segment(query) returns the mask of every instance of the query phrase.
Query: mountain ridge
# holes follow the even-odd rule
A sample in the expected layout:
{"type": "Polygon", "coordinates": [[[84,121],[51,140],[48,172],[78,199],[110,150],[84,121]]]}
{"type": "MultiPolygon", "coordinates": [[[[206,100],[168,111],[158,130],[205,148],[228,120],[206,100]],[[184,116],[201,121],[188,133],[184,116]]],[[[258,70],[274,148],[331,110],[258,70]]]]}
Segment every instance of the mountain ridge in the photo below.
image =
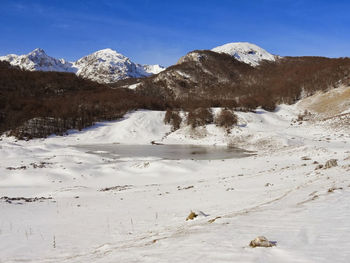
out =
{"type": "MultiPolygon", "coordinates": [[[[165,70],[165,68],[159,65],[142,65],[134,62],[122,54],[110,48],[102,49],[87,55],[73,62],[48,56],[42,48],[38,48],[25,55],[10,54],[5,56],[1,56],[0,60],[9,62],[12,66],[18,66],[23,69],[33,71],[52,71],[73,73],[80,77],[107,84],[113,83],[130,78],[139,78],[148,77],[152,75],[157,74],[165,70]]],[[[227,54],[239,61],[254,67],[258,66],[263,61],[275,61],[279,56],[273,55],[262,48],[254,44],[246,42],[232,42],[210,49],[214,52],[227,54]]],[[[180,58],[177,64],[180,64],[185,61],[199,59],[197,51],[193,51],[180,58]]]]}
{"type": "Polygon", "coordinates": [[[9,55],[1,56],[0,59],[2,61],[8,61],[11,65],[20,67],[20,68],[31,71],[49,71],[66,72],[70,72],[75,73],[72,62],[68,62],[63,59],[59,59],[48,56],[44,50],[40,48],[37,48],[25,55],[7,54],[9,55]]]}
{"type": "Polygon", "coordinates": [[[21,55],[11,54],[0,57],[0,61],[8,61],[12,66],[17,66],[25,70],[34,71],[48,71],[73,73],[81,77],[101,83],[111,83],[122,79],[131,78],[137,78],[146,77],[160,72],[166,68],[159,65],[143,65],[132,62],[129,58],[118,52],[109,48],[99,50],[81,58],[74,62],[67,61],[63,59],[59,59],[49,56],[42,48],[37,48],[25,55],[21,55]]]}

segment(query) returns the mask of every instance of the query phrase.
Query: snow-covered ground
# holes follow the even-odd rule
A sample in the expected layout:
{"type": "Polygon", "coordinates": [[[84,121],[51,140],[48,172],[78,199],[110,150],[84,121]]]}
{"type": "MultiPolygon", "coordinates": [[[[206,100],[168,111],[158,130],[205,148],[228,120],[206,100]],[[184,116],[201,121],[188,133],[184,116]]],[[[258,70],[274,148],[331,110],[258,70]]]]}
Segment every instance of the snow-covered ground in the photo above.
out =
{"type": "MultiPolygon", "coordinates": [[[[129,114],[119,121],[100,123],[81,132],[72,132],[67,136],[27,141],[17,141],[13,138],[2,137],[0,143],[0,197],[38,197],[53,198],[30,202],[0,199],[0,262],[233,262],[348,262],[350,255],[350,147],[349,123],[339,117],[323,119],[322,114],[316,111],[305,121],[295,121],[298,114],[320,102],[322,94],[292,106],[280,105],[276,112],[239,113],[239,126],[233,128],[230,133],[214,125],[209,125],[194,131],[185,126],[172,134],[168,125],[163,124],[164,112],[148,111],[137,111],[129,114]],[[97,152],[86,152],[74,146],[90,144],[148,144],[152,142],[170,144],[230,145],[254,151],[253,155],[244,158],[217,160],[167,160],[151,157],[116,160],[97,152]],[[262,235],[278,243],[275,248],[249,248],[249,242],[256,237],[262,235]],[[316,169],[318,165],[326,163],[330,159],[337,159],[338,167],[316,169]],[[192,221],[185,220],[192,210],[199,216],[192,221]]],[[[346,105],[333,114],[348,112],[346,105]]]]}

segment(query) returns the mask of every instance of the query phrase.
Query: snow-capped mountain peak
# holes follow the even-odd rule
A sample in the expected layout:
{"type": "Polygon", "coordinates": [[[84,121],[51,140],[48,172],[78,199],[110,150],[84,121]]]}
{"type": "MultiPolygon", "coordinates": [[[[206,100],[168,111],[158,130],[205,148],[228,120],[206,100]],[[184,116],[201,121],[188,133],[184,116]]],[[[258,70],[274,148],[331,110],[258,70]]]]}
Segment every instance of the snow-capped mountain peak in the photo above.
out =
{"type": "Polygon", "coordinates": [[[137,64],[133,62],[127,57],[110,48],[106,48],[95,52],[91,54],[80,59],[74,63],[74,67],[78,68],[77,75],[86,78],[102,83],[110,83],[115,82],[122,79],[131,78],[138,78],[148,76],[157,73],[165,69],[158,65],[143,65],[137,64]]]}
{"type": "Polygon", "coordinates": [[[35,49],[31,52],[27,53],[29,54],[27,55],[38,56],[44,55],[47,56],[45,50],[44,50],[41,48],[37,48],[35,49]]]}
{"type": "Polygon", "coordinates": [[[18,66],[23,69],[33,71],[49,71],[68,72],[75,73],[79,76],[93,80],[102,83],[110,83],[127,78],[137,78],[159,73],[166,68],[158,65],[142,65],[132,62],[129,58],[118,52],[112,49],[108,48],[97,51],[80,59],[75,62],[69,62],[62,59],[58,59],[48,56],[43,49],[38,48],[25,55],[18,55],[12,54],[0,57],[0,60],[9,62],[11,65],[18,66]]]}
{"type": "Polygon", "coordinates": [[[5,56],[0,57],[0,60],[9,62],[11,65],[18,66],[23,69],[31,71],[47,71],[70,72],[75,72],[75,70],[72,66],[73,63],[67,62],[63,59],[58,59],[48,56],[43,49],[38,48],[25,55],[18,55],[12,54],[5,56]]]}
{"type": "Polygon", "coordinates": [[[28,52],[28,56],[34,57],[43,56],[47,56],[47,55],[44,50],[40,48],[37,48],[35,49],[29,53],[28,52]]]}
{"type": "Polygon", "coordinates": [[[111,60],[119,60],[117,59],[123,60],[127,60],[128,58],[120,53],[112,49],[108,48],[100,50],[99,50],[87,56],[94,56],[98,57],[102,59],[111,60]]]}
{"type": "Polygon", "coordinates": [[[275,61],[276,57],[260,47],[254,44],[246,42],[233,42],[235,43],[230,43],[220,46],[213,48],[212,51],[219,53],[224,53],[228,54],[232,56],[236,59],[242,62],[249,64],[253,66],[257,66],[262,60],[275,61]]]}
{"type": "Polygon", "coordinates": [[[97,65],[103,63],[112,64],[110,65],[115,65],[119,63],[124,63],[128,61],[131,62],[128,58],[112,49],[106,48],[108,49],[103,49],[83,57],[75,62],[74,65],[78,68],[80,69],[88,65],[97,65]]]}

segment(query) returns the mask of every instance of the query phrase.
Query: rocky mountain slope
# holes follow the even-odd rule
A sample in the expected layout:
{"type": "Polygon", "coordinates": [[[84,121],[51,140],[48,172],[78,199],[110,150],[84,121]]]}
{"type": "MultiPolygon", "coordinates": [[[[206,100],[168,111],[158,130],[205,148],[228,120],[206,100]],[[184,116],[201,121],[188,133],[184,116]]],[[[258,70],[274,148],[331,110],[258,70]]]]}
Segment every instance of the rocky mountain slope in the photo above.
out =
{"type": "Polygon", "coordinates": [[[18,66],[23,69],[31,71],[47,71],[68,72],[77,74],[78,76],[102,83],[111,83],[122,79],[131,78],[139,78],[148,76],[158,73],[165,69],[159,65],[141,65],[133,62],[127,57],[111,49],[103,49],[82,58],[74,62],[69,62],[62,59],[58,59],[48,56],[43,49],[35,49],[35,50],[26,55],[16,55],[12,54],[0,57],[0,60],[9,62],[12,66],[18,66]]]}

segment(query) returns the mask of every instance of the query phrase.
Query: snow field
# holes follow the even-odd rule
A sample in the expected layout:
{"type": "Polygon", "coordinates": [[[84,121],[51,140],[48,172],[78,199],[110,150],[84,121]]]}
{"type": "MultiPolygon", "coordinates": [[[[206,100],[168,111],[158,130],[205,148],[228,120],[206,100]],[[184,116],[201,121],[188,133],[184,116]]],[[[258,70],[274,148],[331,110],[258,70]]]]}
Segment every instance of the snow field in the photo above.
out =
{"type": "Polygon", "coordinates": [[[300,124],[292,122],[301,110],[297,105],[281,105],[276,112],[239,113],[239,126],[232,129],[230,133],[212,124],[195,132],[185,126],[171,134],[170,127],[163,124],[164,112],[148,111],[138,111],[128,114],[120,121],[99,123],[81,132],[71,131],[69,135],[25,142],[2,136],[0,147],[0,197],[53,197],[41,202],[14,202],[10,204],[0,199],[0,262],[16,262],[20,260],[31,262],[191,262],[199,260],[203,262],[347,262],[349,255],[350,236],[348,223],[350,190],[350,136],[341,130],[333,131],[330,127],[308,122],[300,124]],[[232,145],[255,151],[254,155],[239,159],[211,160],[163,160],[152,158],[129,159],[120,161],[79,150],[73,145],[106,143],[139,144],[150,144],[152,141],[169,144],[232,145]],[[274,248],[249,248],[249,242],[260,234],[278,243],[274,248]],[[338,159],[338,166],[328,169],[315,169],[318,164],[323,164],[330,159],[338,159]],[[184,221],[191,210],[200,215],[194,221],[184,221]],[[107,192],[100,189],[113,188],[107,192]],[[35,166],[43,164],[41,168],[35,166]]]}

